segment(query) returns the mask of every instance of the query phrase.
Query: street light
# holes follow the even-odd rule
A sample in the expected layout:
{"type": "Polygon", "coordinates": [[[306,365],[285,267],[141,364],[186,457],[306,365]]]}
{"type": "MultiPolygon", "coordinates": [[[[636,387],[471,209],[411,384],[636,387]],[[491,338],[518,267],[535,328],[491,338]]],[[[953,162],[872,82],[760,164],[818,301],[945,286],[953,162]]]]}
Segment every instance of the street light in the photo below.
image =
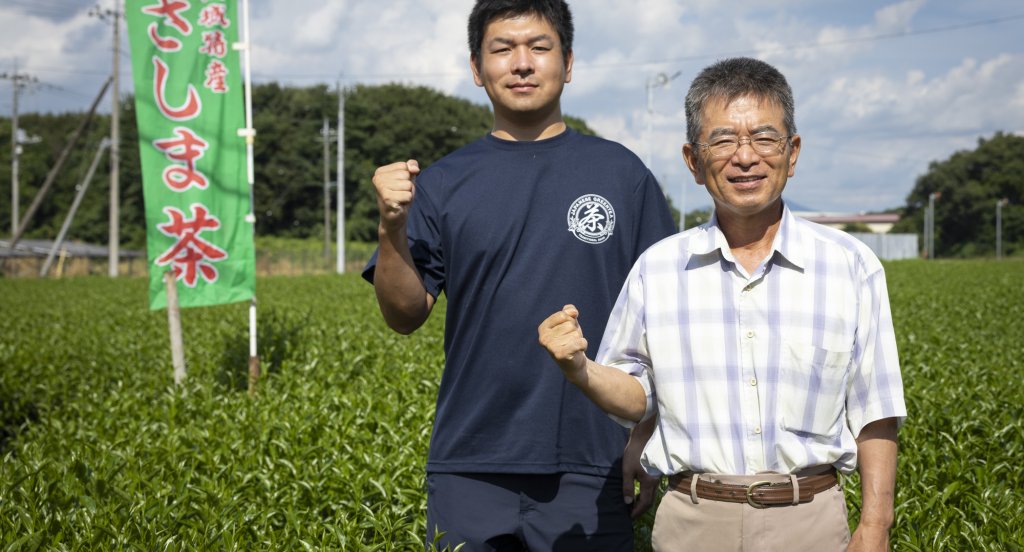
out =
{"type": "Polygon", "coordinates": [[[1002,231],[1001,210],[1003,206],[1008,204],[1009,200],[1006,198],[996,201],[996,257],[999,261],[1002,257],[1002,231]]]}
{"type": "MultiPolygon", "coordinates": [[[[663,87],[667,87],[670,82],[682,75],[680,70],[670,76],[662,72],[647,79],[645,86],[647,98],[647,119],[645,163],[649,170],[653,170],[652,161],[653,139],[653,118],[654,114],[653,103],[653,92],[654,88],[663,87]]],[[[680,221],[679,226],[680,230],[685,229],[685,212],[682,203],[679,207],[680,215],[680,221]]],[[[682,192],[685,194],[685,184],[682,192]]]]}
{"type": "Polygon", "coordinates": [[[681,71],[678,71],[670,76],[664,73],[660,73],[647,79],[645,87],[647,96],[647,122],[646,157],[645,161],[648,168],[652,168],[653,114],[654,116],[653,103],[653,92],[654,88],[665,87],[673,80],[681,75],[681,71]]]}

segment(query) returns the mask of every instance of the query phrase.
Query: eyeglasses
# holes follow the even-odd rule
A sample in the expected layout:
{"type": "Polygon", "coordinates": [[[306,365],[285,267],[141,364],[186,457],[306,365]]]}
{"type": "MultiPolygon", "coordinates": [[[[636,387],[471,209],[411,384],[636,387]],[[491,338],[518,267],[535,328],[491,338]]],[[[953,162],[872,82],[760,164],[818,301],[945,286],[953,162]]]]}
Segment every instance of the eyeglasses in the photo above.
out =
{"type": "Polygon", "coordinates": [[[774,133],[759,133],[752,136],[740,138],[736,137],[721,137],[710,143],[692,143],[709,152],[712,158],[728,158],[733,156],[744,142],[748,143],[759,156],[772,156],[781,153],[791,136],[780,136],[774,133]]]}

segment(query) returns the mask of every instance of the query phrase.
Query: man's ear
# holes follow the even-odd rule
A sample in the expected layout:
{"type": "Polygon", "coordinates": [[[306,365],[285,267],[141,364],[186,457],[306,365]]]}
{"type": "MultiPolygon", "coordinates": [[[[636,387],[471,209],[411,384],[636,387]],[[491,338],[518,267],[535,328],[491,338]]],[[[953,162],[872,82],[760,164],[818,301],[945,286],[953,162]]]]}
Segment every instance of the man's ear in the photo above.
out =
{"type": "Polygon", "coordinates": [[[570,83],[571,81],[573,64],[574,60],[573,51],[570,49],[566,56],[565,61],[565,72],[566,76],[565,79],[565,83],[570,83]]]}
{"type": "Polygon", "coordinates": [[[685,143],[682,147],[682,155],[686,164],[694,178],[695,182],[699,185],[705,185],[703,168],[701,159],[698,152],[691,143],[685,143]]]}
{"type": "Polygon", "coordinates": [[[471,71],[473,75],[473,79],[476,86],[481,87],[483,86],[483,82],[480,76],[480,72],[479,59],[475,54],[471,54],[469,62],[470,60],[471,71]]]}
{"type": "Polygon", "coordinates": [[[793,177],[795,173],[795,168],[801,149],[802,142],[800,135],[795,135],[790,138],[791,147],[788,172],[788,177],[793,177]]]}

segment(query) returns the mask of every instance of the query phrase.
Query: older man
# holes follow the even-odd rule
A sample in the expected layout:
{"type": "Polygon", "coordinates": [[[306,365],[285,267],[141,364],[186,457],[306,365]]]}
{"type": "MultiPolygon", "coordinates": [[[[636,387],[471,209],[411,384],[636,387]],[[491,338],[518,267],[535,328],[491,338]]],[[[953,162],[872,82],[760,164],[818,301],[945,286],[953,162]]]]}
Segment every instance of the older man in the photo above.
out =
{"type": "Polygon", "coordinates": [[[686,99],[688,134],[682,153],[697,183],[707,188],[716,208],[710,223],[655,243],[634,265],[608,322],[596,362],[586,358],[586,342],[576,318],[587,315],[569,304],[540,324],[540,340],[570,380],[594,402],[627,426],[657,415],[657,428],[643,451],[642,464],[653,474],[670,475],[670,490],[660,505],[653,533],[655,550],[864,550],[886,550],[893,517],[898,424],[907,415],[883,268],[871,250],[846,234],[794,217],[781,198],[788,178],[793,176],[802,143],[795,126],[793,94],[782,73],[764,62],[739,57],[707,67],[692,83],[686,99]],[[844,499],[836,474],[860,471],[863,501],[859,526],[850,538],[844,499]]]}

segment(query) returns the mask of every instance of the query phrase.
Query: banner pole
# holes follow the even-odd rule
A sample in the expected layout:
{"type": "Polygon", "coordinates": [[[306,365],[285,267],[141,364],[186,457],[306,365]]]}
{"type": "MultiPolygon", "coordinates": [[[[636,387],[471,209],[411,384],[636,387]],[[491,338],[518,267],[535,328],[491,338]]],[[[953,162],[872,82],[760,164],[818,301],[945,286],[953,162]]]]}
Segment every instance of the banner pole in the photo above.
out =
{"type": "Polygon", "coordinates": [[[336,190],[337,202],[337,227],[336,232],[337,248],[336,271],[339,275],[345,272],[345,261],[346,257],[345,246],[345,181],[344,177],[345,125],[344,113],[345,105],[344,91],[339,78],[336,84],[338,97],[337,150],[336,190]]]}
{"type": "MultiPolygon", "coordinates": [[[[254,238],[255,236],[254,159],[254,148],[255,130],[252,123],[251,47],[251,41],[249,11],[249,0],[242,0],[242,23],[244,38],[241,46],[243,61],[245,109],[245,129],[240,129],[239,134],[244,136],[246,143],[247,181],[249,186],[250,206],[250,211],[245,220],[252,225],[254,238]]],[[[257,351],[257,326],[256,297],[254,292],[249,308],[249,331],[248,392],[250,396],[255,395],[257,384],[261,374],[259,357],[257,351]]],[[[252,267],[255,275],[255,266],[252,267]]]]}
{"type": "Polygon", "coordinates": [[[186,374],[183,341],[181,326],[180,311],[177,289],[177,279],[173,270],[169,270],[163,274],[166,288],[169,330],[172,358],[174,381],[177,386],[183,384],[186,374]]]}

